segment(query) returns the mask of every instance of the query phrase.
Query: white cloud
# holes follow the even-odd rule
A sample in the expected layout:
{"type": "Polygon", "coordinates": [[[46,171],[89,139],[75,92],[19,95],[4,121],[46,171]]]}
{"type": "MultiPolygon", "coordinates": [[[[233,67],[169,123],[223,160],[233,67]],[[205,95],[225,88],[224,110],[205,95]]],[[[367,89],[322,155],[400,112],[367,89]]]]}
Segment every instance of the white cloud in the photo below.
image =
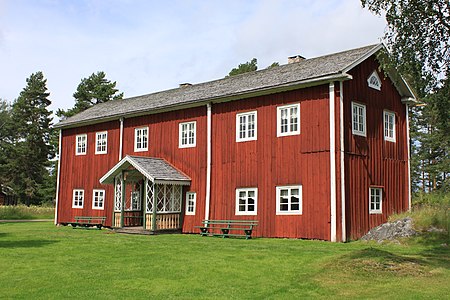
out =
{"type": "Polygon", "coordinates": [[[292,1],[185,1],[76,1],[72,2],[48,1],[17,1],[4,3],[0,0],[0,63],[2,67],[0,97],[11,101],[18,96],[30,74],[40,70],[45,74],[53,103],[52,109],[73,107],[72,95],[81,79],[97,71],[105,71],[109,79],[117,81],[118,87],[128,97],[176,87],[179,83],[188,82],[196,83],[224,77],[233,67],[254,57],[258,58],[260,69],[276,61],[285,64],[287,56],[298,54],[310,57],[377,42],[384,29],[384,20],[361,9],[359,1],[304,0],[292,1]]]}

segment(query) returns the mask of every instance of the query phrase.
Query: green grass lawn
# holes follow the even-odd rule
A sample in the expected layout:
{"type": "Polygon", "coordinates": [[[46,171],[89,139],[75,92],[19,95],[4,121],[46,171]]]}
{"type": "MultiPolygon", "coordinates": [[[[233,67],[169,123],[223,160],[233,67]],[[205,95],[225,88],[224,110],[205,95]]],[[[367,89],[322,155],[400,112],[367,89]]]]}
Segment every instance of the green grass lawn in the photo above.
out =
{"type": "Polygon", "coordinates": [[[448,236],[429,236],[397,244],[379,244],[363,242],[339,243],[285,239],[257,239],[249,240],[202,237],[198,235],[169,235],[143,236],[116,234],[108,230],[86,230],[67,227],[56,227],[50,222],[40,223],[0,223],[0,298],[57,299],[73,298],[84,299],[153,298],[251,299],[342,298],[415,299],[420,298],[447,299],[450,294],[450,250],[443,243],[448,242],[448,236]]]}
{"type": "Polygon", "coordinates": [[[30,206],[28,207],[24,205],[18,205],[16,206],[0,206],[0,220],[10,220],[33,219],[54,219],[55,211],[54,207],[30,206]]]}

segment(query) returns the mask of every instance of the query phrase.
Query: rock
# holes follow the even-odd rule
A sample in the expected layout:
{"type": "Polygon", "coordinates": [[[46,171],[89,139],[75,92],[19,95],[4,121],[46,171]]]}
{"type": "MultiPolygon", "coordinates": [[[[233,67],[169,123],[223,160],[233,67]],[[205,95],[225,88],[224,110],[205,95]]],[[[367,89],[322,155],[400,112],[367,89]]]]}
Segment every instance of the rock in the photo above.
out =
{"type": "Polygon", "coordinates": [[[385,223],[378,226],[372,229],[365,235],[360,240],[375,240],[379,243],[381,243],[385,240],[395,240],[399,238],[403,238],[412,236],[418,233],[413,229],[412,222],[411,218],[408,217],[403,219],[392,222],[385,223]]]}

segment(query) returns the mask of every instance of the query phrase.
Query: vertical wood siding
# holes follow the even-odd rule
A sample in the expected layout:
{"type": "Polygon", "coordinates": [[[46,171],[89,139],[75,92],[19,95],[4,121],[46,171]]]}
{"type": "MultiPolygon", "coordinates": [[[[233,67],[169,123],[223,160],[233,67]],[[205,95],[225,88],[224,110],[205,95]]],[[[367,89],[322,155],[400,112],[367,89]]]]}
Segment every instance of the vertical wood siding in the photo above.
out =
{"type": "Polygon", "coordinates": [[[98,180],[111,168],[118,162],[119,148],[119,121],[112,121],[94,125],[62,130],[62,144],[60,157],[61,161],[58,215],[58,223],[62,223],[73,222],[75,216],[106,216],[106,226],[112,226],[112,215],[114,196],[114,188],[110,185],[101,185],[98,180]],[[95,146],[96,132],[108,131],[107,142],[107,154],[95,154],[95,146]],[[105,201],[103,210],[92,210],[93,189],[105,189],[105,201]],[[87,134],[87,151],[86,155],[75,155],[76,137],[79,134],[87,134]],[[84,189],[84,203],[83,208],[72,208],[73,189],[84,189]]]}
{"type": "Polygon", "coordinates": [[[401,98],[390,79],[385,77],[383,71],[378,71],[379,65],[375,58],[373,56],[349,72],[355,79],[344,82],[344,107],[345,111],[344,118],[345,157],[347,220],[347,230],[349,238],[359,238],[371,228],[385,222],[390,214],[407,210],[408,203],[408,193],[406,116],[405,107],[401,102],[401,98]],[[352,135],[352,117],[351,104],[352,100],[366,105],[367,127],[367,137],[352,135]],[[383,187],[383,195],[382,214],[369,214],[369,186],[378,186],[383,187]],[[383,110],[394,112],[396,117],[396,142],[384,141],[384,125],[383,110]],[[374,70],[377,70],[382,82],[381,92],[368,87],[367,79],[374,70]]]}
{"type": "Polygon", "coordinates": [[[329,144],[329,114],[328,85],[311,88],[213,105],[212,135],[212,166],[211,219],[252,219],[260,221],[255,233],[257,236],[329,239],[330,224],[329,144]],[[291,185],[302,184],[303,192],[303,215],[282,216],[276,215],[276,186],[291,185]],[[277,137],[277,105],[300,103],[300,135],[277,137]],[[235,189],[244,187],[258,187],[258,210],[256,216],[235,216],[235,189]],[[236,114],[257,110],[257,141],[236,142],[236,114]]]}

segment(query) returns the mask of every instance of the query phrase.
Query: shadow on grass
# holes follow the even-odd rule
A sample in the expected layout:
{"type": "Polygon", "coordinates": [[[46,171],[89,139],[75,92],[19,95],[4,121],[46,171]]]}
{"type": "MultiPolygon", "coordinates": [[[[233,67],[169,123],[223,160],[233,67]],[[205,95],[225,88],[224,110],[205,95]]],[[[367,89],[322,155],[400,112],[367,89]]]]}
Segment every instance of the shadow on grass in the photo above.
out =
{"type": "Polygon", "coordinates": [[[426,261],[432,264],[436,267],[443,267],[450,270],[450,237],[448,233],[425,233],[415,240],[416,242],[423,245],[427,247],[425,250],[420,253],[426,261]]]}
{"type": "Polygon", "coordinates": [[[57,243],[57,241],[47,240],[24,240],[22,241],[0,241],[0,248],[35,248],[47,246],[52,244],[57,243]]]}
{"type": "Polygon", "coordinates": [[[9,235],[10,235],[10,233],[0,232],[0,238],[3,238],[9,235]]]}

